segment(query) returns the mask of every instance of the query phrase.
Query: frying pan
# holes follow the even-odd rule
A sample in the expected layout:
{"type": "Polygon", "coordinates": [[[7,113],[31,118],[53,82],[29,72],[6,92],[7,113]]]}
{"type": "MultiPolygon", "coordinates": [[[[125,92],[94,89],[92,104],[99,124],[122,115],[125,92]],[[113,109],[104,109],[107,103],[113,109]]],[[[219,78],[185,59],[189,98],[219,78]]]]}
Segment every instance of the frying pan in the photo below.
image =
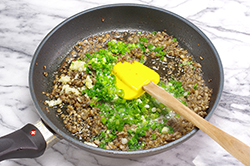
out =
{"type": "Polygon", "coordinates": [[[215,48],[211,42],[202,31],[198,29],[195,25],[183,18],[169,11],[150,6],[134,4],[114,4],[94,8],[79,13],[67,19],[53,29],[42,41],[35,52],[30,66],[29,81],[29,86],[31,95],[36,108],[42,120],[33,125],[29,123],[21,129],[0,139],[0,161],[5,159],[14,158],[27,158],[37,157],[43,154],[46,148],[52,145],[61,139],[65,139],[80,148],[93,153],[105,156],[123,158],[131,158],[152,155],[165,151],[178,145],[188,139],[196,133],[198,129],[196,128],[189,133],[177,140],[165,145],[147,150],[129,151],[117,151],[98,148],[87,145],[80,141],[75,139],[71,134],[64,126],[60,118],[56,117],[56,111],[52,108],[47,108],[43,103],[47,98],[41,93],[51,91],[52,87],[52,82],[54,78],[54,73],[63,61],[70,49],[80,40],[87,37],[98,34],[111,31],[118,31],[139,30],[152,32],[153,31],[161,31],[166,30],[167,33],[177,38],[181,47],[188,50],[194,57],[197,62],[201,63],[204,74],[204,79],[207,83],[208,87],[213,89],[213,93],[211,98],[209,110],[207,110],[208,114],[205,119],[208,120],[218,104],[223,88],[223,70],[220,58],[215,48]],[[47,77],[42,74],[45,72],[49,73],[47,77]]]}

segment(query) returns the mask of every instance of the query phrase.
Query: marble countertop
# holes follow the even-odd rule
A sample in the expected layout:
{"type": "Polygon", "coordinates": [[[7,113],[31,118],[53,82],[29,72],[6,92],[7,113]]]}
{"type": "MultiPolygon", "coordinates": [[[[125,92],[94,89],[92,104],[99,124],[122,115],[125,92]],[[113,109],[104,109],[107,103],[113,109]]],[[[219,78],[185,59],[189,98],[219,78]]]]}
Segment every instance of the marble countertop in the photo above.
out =
{"type": "MultiPolygon", "coordinates": [[[[34,52],[41,41],[50,30],[65,19],[83,10],[106,4],[119,3],[135,3],[151,5],[163,8],[176,13],[192,22],[202,30],[212,41],[220,55],[223,64],[225,77],[224,89],[221,99],[217,108],[209,121],[218,127],[239,139],[250,146],[250,72],[249,52],[250,44],[250,0],[244,0],[145,0],[131,0],[127,1],[115,0],[45,0],[41,1],[37,0],[1,0],[0,5],[0,119],[0,137],[20,128],[27,123],[35,123],[39,118],[30,96],[28,84],[28,75],[30,63],[34,52]]],[[[201,131],[198,131],[195,136],[182,144],[182,145],[157,155],[144,158],[132,159],[117,159],[104,157],[89,153],[77,148],[66,141],[62,140],[50,148],[40,157],[33,159],[13,159],[0,162],[0,166],[32,166],[36,165],[45,166],[54,166],[58,165],[63,166],[93,166],[97,165],[106,166],[128,165],[133,166],[164,166],[162,165],[189,166],[193,165],[202,166],[214,166],[243,165],[229,154],[214,141],[201,131]]]]}

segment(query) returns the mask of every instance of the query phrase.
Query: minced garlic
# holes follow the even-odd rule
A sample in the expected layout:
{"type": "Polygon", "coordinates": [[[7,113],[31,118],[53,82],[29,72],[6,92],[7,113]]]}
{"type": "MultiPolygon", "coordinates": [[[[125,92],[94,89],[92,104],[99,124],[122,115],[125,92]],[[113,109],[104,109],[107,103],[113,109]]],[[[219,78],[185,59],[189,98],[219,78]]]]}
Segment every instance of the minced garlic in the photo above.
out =
{"type": "Polygon", "coordinates": [[[93,88],[92,81],[90,77],[88,75],[87,77],[84,81],[86,87],[89,89],[93,88]]]}
{"type": "Polygon", "coordinates": [[[66,84],[70,81],[70,77],[66,75],[67,76],[62,76],[59,80],[59,82],[62,82],[62,84],[66,84]]]}
{"type": "Polygon", "coordinates": [[[51,101],[47,100],[44,102],[46,103],[50,106],[48,107],[52,107],[58,105],[62,103],[62,101],[59,97],[57,100],[49,100],[51,101]]]}
{"type": "Polygon", "coordinates": [[[79,72],[83,71],[86,71],[85,63],[86,64],[84,61],[75,61],[73,62],[72,62],[69,68],[69,69],[74,70],[81,71],[79,72]]]}
{"type": "Polygon", "coordinates": [[[68,84],[67,85],[63,85],[61,93],[61,95],[64,91],[66,95],[67,94],[73,93],[77,95],[81,95],[80,94],[79,90],[78,90],[75,88],[70,87],[68,84]]]}

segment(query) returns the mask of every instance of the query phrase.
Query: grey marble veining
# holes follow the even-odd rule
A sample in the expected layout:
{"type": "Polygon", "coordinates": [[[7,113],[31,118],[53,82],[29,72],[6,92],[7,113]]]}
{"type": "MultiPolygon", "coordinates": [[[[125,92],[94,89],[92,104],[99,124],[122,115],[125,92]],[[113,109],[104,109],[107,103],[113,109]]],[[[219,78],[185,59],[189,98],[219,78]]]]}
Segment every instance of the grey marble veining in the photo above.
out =
{"type": "MultiPolygon", "coordinates": [[[[124,3],[124,1],[118,0],[105,0],[101,1],[95,0],[45,0],[41,1],[37,0],[1,0],[0,3],[0,117],[0,137],[14,131],[29,122],[35,123],[39,118],[31,99],[28,86],[28,80],[29,66],[34,52],[41,41],[50,30],[65,19],[79,12],[96,6],[114,3],[124,3]]],[[[135,3],[151,5],[163,8],[171,11],[189,20],[197,26],[208,36],[215,46],[220,55],[223,64],[225,76],[225,81],[223,93],[218,107],[209,121],[215,125],[249,145],[250,141],[250,74],[249,50],[250,46],[250,0],[244,0],[145,0],[130,0],[125,3],[135,3]]],[[[35,159],[13,159],[0,162],[0,166],[32,166],[36,165],[45,166],[54,166],[58,165],[63,166],[97,166],[95,165],[108,166],[126,165],[133,166],[161,166],[165,165],[186,166],[214,166],[243,165],[229,154],[209,137],[200,130],[197,134],[180,146],[160,154],[144,158],[132,159],[114,159],[100,156],[81,150],[64,140],[62,140],[46,151],[42,156],[35,159]]]]}

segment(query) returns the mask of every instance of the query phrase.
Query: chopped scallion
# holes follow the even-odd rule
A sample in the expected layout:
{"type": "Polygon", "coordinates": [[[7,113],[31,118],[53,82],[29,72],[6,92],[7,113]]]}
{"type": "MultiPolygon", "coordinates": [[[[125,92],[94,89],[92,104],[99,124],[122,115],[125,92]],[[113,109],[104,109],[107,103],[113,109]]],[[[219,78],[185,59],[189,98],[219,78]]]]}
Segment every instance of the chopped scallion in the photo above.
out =
{"type": "Polygon", "coordinates": [[[177,42],[177,39],[175,38],[171,39],[175,42],[177,42]]]}
{"type": "Polygon", "coordinates": [[[193,87],[196,91],[197,87],[198,83],[195,83],[193,87]]]}

